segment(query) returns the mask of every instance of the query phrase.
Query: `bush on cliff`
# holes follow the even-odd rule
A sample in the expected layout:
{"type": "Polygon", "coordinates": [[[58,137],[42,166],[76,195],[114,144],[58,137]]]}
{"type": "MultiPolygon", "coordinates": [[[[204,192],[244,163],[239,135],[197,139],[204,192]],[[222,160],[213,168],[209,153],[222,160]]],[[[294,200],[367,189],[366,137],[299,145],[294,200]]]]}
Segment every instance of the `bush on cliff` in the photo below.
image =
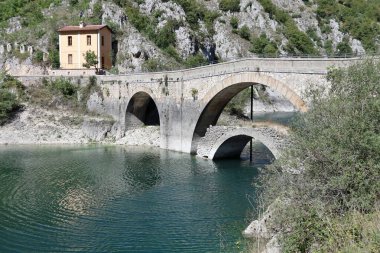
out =
{"type": "Polygon", "coordinates": [[[0,125],[2,125],[11,119],[12,115],[21,107],[16,95],[12,94],[12,93],[4,89],[0,89],[0,125]]]}
{"type": "Polygon", "coordinates": [[[76,95],[77,89],[77,87],[70,82],[70,81],[63,78],[62,78],[55,80],[50,83],[52,89],[57,91],[66,97],[71,97],[75,95],[76,95]]]}
{"type": "Polygon", "coordinates": [[[23,96],[25,87],[23,86],[21,82],[6,74],[1,72],[0,75],[0,125],[4,124],[11,119],[14,114],[21,108],[20,99],[23,96]]]}
{"type": "Polygon", "coordinates": [[[32,104],[47,108],[51,108],[62,107],[66,109],[74,110],[80,109],[80,104],[77,96],[79,89],[78,85],[73,84],[68,80],[63,78],[59,78],[55,80],[51,80],[43,79],[41,85],[32,86],[27,89],[28,102],[32,104]]]}
{"type": "Polygon", "coordinates": [[[344,69],[333,69],[328,76],[332,86],[330,90],[317,89],[309,93],[312,105],[308,112],[300,115],[293,126],[292,146],[283,157],[271,166],[262,174],[261,184],[264,199],[271,201],[278,197],[289,200],[289,205],[278,210],[274,223],[282,234],[281,243],[284,252],[376,252],[380,245],[380,123],[380,62],[369,61],[344,69]],[[298,174],[288,168],[299,169],[298,174]]]}
{"type": "Polygon", "coordinates": [[[240,10],[240,0],[220,0],[219,3],[219,7],[222,11],[239,12],[240,10]]]}

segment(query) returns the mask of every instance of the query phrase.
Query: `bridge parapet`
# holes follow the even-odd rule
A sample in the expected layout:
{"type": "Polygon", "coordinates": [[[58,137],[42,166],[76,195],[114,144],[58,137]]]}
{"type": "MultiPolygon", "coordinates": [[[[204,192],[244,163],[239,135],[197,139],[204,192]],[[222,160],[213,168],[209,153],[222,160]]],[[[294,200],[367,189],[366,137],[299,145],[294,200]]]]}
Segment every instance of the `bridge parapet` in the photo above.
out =
{"type": "Polygon", "coordinates": [[[197,155],[206,158],[211,159],[226,158],[239,156],[243,149],[250,140],[262,142],[270,151],[276,159],[280,156],[282,150],[288,146],[289,144],[287,136],[270,127],[256,127],[258,128],[248,127],[222,126],[210,126],[207,130],[206,135],[199,139],[197,153],[197,155]]]}
{"type": "Polygon", "coordinates": [[[364,60],[361,58],[246,58],[243,59],[188,69],[171,71],[155,72],[143,73],[145,72],[116,75],[101,76],[100,79],[107,81],[125,81],[126,79],[131,83],[148,83],[155,82],[162,79],[167,76],[169,82],[184,81],[211,77],[216,76],[241,72],[258,72],[281,73],[315,74],[326,74],[329,68],[333,66],[340,67],[346,67],[355,63],[364,60]]]}

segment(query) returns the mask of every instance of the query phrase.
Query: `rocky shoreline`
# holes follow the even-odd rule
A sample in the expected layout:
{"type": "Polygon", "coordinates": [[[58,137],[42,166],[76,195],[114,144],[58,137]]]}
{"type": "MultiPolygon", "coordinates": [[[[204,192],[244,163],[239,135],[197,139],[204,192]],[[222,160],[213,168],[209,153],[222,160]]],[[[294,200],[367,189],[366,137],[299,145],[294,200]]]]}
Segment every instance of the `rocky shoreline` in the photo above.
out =
{"type": "Polygon", "coordinates": [[[160,146],[159,131],[159,126],[148,126],[136,129],[126,131],[124,138],[117,138],[117,134],[114,125],[114,120],[98,116],[92,116],[77,114],[71,111],[57,110],[49,110],[37,107],[31,107],[27,106],[23,111],[18,113],[10,123],[0,127],[0,145],[19,144],[26,144],[30,145],[37,144],[83,144],[96,143],[158,147],[160,146]]]}

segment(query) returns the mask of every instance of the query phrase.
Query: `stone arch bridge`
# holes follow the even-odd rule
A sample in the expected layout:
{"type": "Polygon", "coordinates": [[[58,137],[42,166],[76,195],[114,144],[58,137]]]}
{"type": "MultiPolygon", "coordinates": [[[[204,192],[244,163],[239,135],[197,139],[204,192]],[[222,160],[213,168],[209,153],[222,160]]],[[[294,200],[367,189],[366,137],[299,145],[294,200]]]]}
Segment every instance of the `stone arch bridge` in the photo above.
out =
{"type": "MultiPolygon", "coordinates": [[[[96,112],[105,113],[113,117],[117,123],[113,127],[121,138],[127,129],[142,125],[160,125],[160,134],[161,148],[171,150],[192,153],[197,153],[199,139],[204,137],[209,126],[215,125],[223,109],[234,96],[244,89],[254,84],[264,85],[280,93],[302,112],[307,110],[307,101],[303,94],[305,90],[316,85],[328,85],[325,76],[331,66],[344,67],[361,60],[360,58],[344,59],[320,58],[316,59],[298,58],[251,58],[190,69],[150,73],[139,73],[124,75],[114,75],[98,76],[97,81],[101,88],[103,95],[93,94],[88,103],[89,109],[96,112]]],[[[245,134],[245,136],[253,137],[253,134],[245,134]]]]}

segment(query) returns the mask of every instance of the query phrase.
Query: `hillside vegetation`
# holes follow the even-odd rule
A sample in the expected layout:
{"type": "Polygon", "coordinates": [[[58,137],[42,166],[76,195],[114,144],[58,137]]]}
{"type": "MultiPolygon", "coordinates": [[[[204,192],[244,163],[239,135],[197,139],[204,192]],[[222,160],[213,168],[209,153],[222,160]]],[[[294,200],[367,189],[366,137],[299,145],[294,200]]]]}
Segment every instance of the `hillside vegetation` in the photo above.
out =
{"type": "MultiPolygon", "coordinates": [[[[207,1],[179,0],[70,0],[63,1],[52,0],[0,0],[0,43],[21,43],[36,46],[32,64],[57,68],[59,67],[57,28],[65,25],[77,25],[80,20],[93,24],[106,23],[115,31],[114,45],[118,45],[114,53],[115,72],[126,71],[153,70],[198,66],[213,62],[255,55],[269,57],[274,57],[280,54],[317,56],[324,55],[348,55],[365,52],[374,53],[379,52],[380,28],[380,2],[376,0],[299,0],[290,5],[281,0],[211,0],[207,1]],[[42,52],[49,53],[48,61],[43,61],[42,52]]],[[[14,50],[0,57],[4,60],[15,57],[23,61],[27,59],[28,55],[23,55],[14,50]]]]}
{"type": "Polygon", "coordinates": [[[0,126],[6,123],[11,120],[15,113],[22,108],[21,102],[21,98],[24,94],[24,86],[20,82],[13,78],[0,72],[0,126]]]}
{"type": "Polygon", "coordinates": [[[270,202],[278,198],[284,200],[284,205],[279,207],[275,214],[276,218],[272,226],[277,228],[281,235],[281,244],[284,252],[378,252],[380,245],[380,107],[380,62],[369,61],[364,64],[353,66],[347,69],[332,70],[328,76],[332,84],[331,90],[315,90],[310,92],[313,107],[306,113],[301,115],[292,128],[292,146],[283,158],[268,168],[261,179],[264,197],[270,202]]]}

